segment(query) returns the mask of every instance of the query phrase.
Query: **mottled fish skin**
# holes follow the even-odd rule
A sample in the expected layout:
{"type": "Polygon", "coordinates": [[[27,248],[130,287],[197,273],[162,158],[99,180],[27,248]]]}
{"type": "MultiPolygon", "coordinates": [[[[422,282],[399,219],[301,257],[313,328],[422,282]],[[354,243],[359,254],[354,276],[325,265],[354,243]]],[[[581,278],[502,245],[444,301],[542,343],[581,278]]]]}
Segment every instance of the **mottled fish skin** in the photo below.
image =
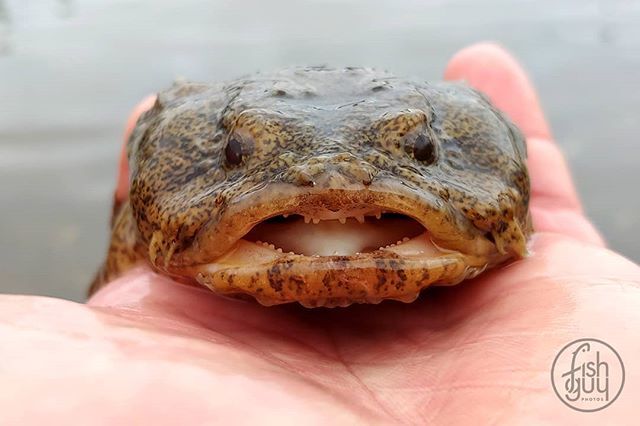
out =
{"type": "Polygon", "coordinates": [[[157,270],[184,282],[203,284],[221,294],[252,296],[265,305],[298,301],[307,306],[335,306],[379,301],[388,298],[409,301],[430,284],[452,285],[483,270],[526,255],[526,241],[532,230],[528,206],[530,191],[524,138],[518,129],[480,93],[463,84],[414,82],[372,69],[291,68],[270,74],[259,74],[224,83],[207,84],[178,82],[158,96],[154,106],[140,117],[128,143],[131,188],[129,200],[116,211],[108,257],[89,292],[93,292],[144,259],[157,270]],[[348,256],[315,257],[296,255],[282,256],[268,265],[247,265],[244,271],[231,268],[211,276],[201,276],[196,268],[226,254],[257,222],[284,212],[314,213],[320,209],[339,210],[369,205],[405,214],[425,225],[435,243],[452,251],[431,263],[378,252],[348,256]]]}

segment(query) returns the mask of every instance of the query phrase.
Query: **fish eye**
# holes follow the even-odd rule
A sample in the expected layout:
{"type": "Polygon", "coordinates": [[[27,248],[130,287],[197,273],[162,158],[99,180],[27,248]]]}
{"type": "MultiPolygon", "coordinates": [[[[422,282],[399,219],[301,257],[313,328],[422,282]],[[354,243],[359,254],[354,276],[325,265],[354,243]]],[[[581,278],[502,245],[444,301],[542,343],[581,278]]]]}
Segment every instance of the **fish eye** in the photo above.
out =
{"type": "Polygon", "coordinates": [[[240,141],[233,135],[228,141],[225,150],[225,156],[228,163],[232,165],[237,165],[241,163],[243,158],[242,145],[240,141]]]}
{"type": "Polygon", "coordinates": [[[434,163],[436,155],[434,143],[424,134],[419,133],[416,138],[413,147],[413,154],[415,158],[419,161],[429,164],[434,163]]]}

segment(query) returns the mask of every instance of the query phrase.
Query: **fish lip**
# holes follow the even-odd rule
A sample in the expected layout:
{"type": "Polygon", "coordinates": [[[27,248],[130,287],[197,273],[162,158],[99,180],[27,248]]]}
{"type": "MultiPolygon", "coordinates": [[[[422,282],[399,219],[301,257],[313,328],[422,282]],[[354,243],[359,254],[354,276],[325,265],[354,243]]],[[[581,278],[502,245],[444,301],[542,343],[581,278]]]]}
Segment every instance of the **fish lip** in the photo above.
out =
{"type": "Polygon", "coordinates": [[[275,261],[224,268],[211,272],[200,266],[189,267],[176,271],[176,275],[189,276],[190,284],[203,286],[223,296],[249,296],[265,306],[296,302],[306,307],[326,307],[347,306],[354,303],[377,303],[389,299],[408,303],[416,299],[421,291],[430,286],[451,286],[478,275],[486,269],[509,260],[503,255],[497,255],[488,259],[465,255],[457,252],[430,258],[400,256],[380,250],[374,258],[368,254],[358,254],[347,256],[322,256],[286,255],[275,261]]]}
{"type": "Polygon", "coordinates": [[[165,270],[210,263],[227,252],[257,224],[275,216],[286,214],[304,214],[312,216],[321,209],[332,211],[361,208],[384,211],[406,215],[420,223],[441,246],[452,249],[461,249],[451,245],[452,240],[468,241],[483,237],[483,232],[474,227],[463,215],[444,201],[439,195],[420,189],[414,189],[396,180],[386,179],[370,185],[357,184],[345,185],[339,188],[327,188],[319,187],[303,188],[290,184],[273,184],[263,187],[240,198],[229,204],[219,218],[210,218],[198,231],[190,244],[183,249],[169,254],[169,258],[163,260],[164,266],[155,265],[165,270]]]}

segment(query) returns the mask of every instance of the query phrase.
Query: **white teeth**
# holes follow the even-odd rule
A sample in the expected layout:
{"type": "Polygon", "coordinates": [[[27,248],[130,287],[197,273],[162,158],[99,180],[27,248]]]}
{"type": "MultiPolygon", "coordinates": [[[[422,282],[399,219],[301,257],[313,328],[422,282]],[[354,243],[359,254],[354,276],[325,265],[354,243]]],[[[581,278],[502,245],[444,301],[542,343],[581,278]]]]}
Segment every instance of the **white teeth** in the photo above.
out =
{"type": "MultiPolygon", "coordinates": [[[[273,244],[267,243],[269,242],[264,242],[256,239],[255,244],[277,251],[279,253],[284,253],[283,249],[278,247],[278,248],[273,244]]],[[[296,254],[292,251],[291,251],[287,253],[289,254],[294,255],[296,254]]]]}
{"type": "MultiPolygon", "coordinates": [[[[305,225],[311,223],[317,224],[322,220],[333,220],[337,219],[341,224],[345,224],[348,218],[352,218],[356,219],[360,223],[365,223],[365,214],[355,214],[352,216],[349,215],[341,217],[336,218],[335,216],[330,218],[326,217],[315,218],[302,214],[301,215],[304,220],[305,225]]],[[[381,219],[384,212],[378,211],[374,213],[372,212],[366,213],[367,216],[375,216],[376,219],[381,219]]],[[[292,215],[289,213],[283,213],[281,216],[285,219],[292,215]]]]}
{"type": "Polygon", "coordinates": [[[402,242],[406,242],[410,240],[410,238],[408,237],[404,237],[402,240],[402,242]]]}
{"type": "Polygon", "coordinates": [[[313,224],[318,224],[320,221],[320,219],[314,218],[313,220],[313,224]]]}

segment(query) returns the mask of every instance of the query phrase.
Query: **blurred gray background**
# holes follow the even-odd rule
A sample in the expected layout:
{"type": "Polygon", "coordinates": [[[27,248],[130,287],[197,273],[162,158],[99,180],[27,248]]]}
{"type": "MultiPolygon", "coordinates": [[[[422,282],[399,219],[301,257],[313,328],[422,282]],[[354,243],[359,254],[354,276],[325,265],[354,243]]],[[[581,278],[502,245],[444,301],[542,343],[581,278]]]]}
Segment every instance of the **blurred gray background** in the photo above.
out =
{"type": "Polygon", "coordinates": [[[166,86],[177,77],[206,81],[289,65],[361,65],[385,68],[397,74],[429,80],[439,79],[448,58],[460,48],[477,41],[496,40],[511,50],[526,66],[539,91],[558,142],[566,152],[588,213],[602,231],[612,248],[639,262],[640,204],[637,173],[640,156],[640,3],[632,1],[535,1],[301,0],[251,1],[85,0],[0,0],[0,292],[40,294],[82,300],[88,283],[104,255],[107,239],[108,220],[123,126],[130,109],[144,96],[166,86]]]}

